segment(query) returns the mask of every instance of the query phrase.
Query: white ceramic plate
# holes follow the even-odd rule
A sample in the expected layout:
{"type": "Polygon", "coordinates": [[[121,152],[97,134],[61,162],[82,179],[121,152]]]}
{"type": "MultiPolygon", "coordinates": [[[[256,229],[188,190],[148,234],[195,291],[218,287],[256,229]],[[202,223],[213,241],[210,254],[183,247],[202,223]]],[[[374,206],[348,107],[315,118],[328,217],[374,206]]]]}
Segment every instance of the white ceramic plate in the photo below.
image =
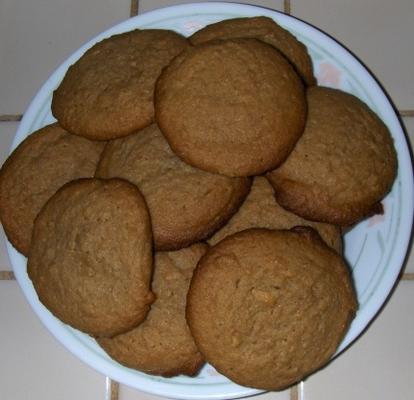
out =
{"type": "MultiPolygon", "coordinates": [[[[385,213],[362,222],[345,236],[345,255],[351,267],[360,306],[357,315],[339,348],[338,353],[355,340],[373,318],[385,301],[395,282],[404,260],[410,237],[413,213],[413,180],[411,162],[406,140],[399,121],[390,102],[377,82],[355,57],[330,37],[306,23],[283,14],[259,7],[226,3],[200,3],[166,8],[141,15],[119,24],[97,36],[73,54],[56,70],[39,91],[28,108],[20,125],[12,146],[13,149],[30,133],[54,120],[50,111],[52,92],[58,86],[68,67],[95,43],[108,36],[138,28],[161,28],[174,30],[187,36],[209,23],[231,18],[264,15],[272,18],[288,29],[307,45],[313,60],[319,84],[343,89],[361,98],[381,117],[388,126],[393,136],[398,154],[399,168],[398,176],[391,192],[383,202],[385,213]]],[[[210,366],[205,366],[199,375],[193,378],[181,376],[169,379],[147,375],[122,366],[110,359],[90,337],[65,325],[55,318],[40,304],[26,271],[26,259],[9,244],[8,249],[16,278],[32,308],[46,326],[63,345],[88,365],[119,382],[153,394],[179,399],[227,399],[257,394],[258,390],[238,386],[219,374],[210,366]]]]}

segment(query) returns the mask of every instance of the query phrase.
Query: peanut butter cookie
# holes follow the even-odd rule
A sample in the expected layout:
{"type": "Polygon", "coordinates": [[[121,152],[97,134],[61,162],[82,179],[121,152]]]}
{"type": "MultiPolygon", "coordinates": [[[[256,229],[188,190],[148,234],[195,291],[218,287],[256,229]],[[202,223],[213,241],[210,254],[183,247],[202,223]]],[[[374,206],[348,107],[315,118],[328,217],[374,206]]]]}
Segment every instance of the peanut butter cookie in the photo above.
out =
{"type": "Polygon", "coordinates": [[[244,176],[257,175],[275,167],[284,161],[301,135],[304,127],[307,107],[303,84],[291,65],[278,51],[268,44],[255,39],[233,39],[212,41],[188,49],[175,58],[169,66],[164,69],[156,85],[155,104],[156,120],[172,149],[182,159],[193,166],[212,172],[232,176],[244,176]]]}
{"type": "Polygon", "coordinates": [[[152,240],[149,214],[144,200],[138,189],[132,184],[120,179],[102,180],[92,178],[73,181],[63,186],[44,206],[35,221],[32,240],[28,260],[28,274],[32,281],[41,302],[56,316],[64,322],[90,335],[108,337],[130,330],[144,320],[154,297],[149,288],[152,269],[152,240]]]}
{"type": "Polygon", "coordinates": [[[154,116],[153,99],[154,85],[162,69],[178,54],[188,46],[186,39],[173,31],[148,29],[146,30],[136,30],[112,36],[96,44],[91,48],[76,62],[69,68],[62,82],[53,94],[52,107],[52,112],[62,126],[70,132],[96,140],[106,140],[127,135],[152,123],[154,116]]]}
{"type": "Polygon", "coordinates": [[[267,390],[279,390],[293,384],[326,364],[335,352],[355,314],[356,302],[348,270],[342,258],[325,244],[311,227],[289,230],[251,229],[229,236],[208,251],[199,262],[192,279],[187,299],[187,320],[197,346],[208,362],[221,373],[240,385],[267,390]]]}
{"type": "Polygon", "coordinates": [[[275,189],[275,196],[280,205],[304,218],[340,225],[351,225],[368,216],[382,211],[381,201],[391,188],[397,172],[397,159],[391,135],[387,127],[367,105],[354,96],[336,89],[321,87],[311,87],[307,94],[309,109],[308,117],[304,133],[285,163],[279,168],[266,175],[275,189]]]}

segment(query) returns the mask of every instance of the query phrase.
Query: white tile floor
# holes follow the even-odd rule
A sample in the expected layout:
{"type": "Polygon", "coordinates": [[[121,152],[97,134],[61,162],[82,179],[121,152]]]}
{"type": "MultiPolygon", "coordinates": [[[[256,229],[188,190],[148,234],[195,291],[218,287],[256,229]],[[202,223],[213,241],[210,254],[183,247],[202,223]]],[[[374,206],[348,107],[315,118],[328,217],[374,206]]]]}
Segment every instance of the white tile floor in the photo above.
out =
{"type": "Polygon", "coordinates": [[[0,319],[1,323],[0,336],[0,352],[1,356],[0,369],[0,398],[13,400],[30,399],[36,400],[57,399],[63,400],[76,399],[105,399],[105,377],[85,365],[71,354],[60,344],[51,335],[41,324],[22,295],[16,281],[0,281],[0,319]]]}
{"type": "MultiPolygon", "coordinates": [[[[21,114],[40,85],[58,64],[69,54],[92,36],[118,21],[128,18],[131,6],[130,0],[74,0],[70,2],[62,0],[2,0],[0,6],[0,116],[7,114],[21,114]]],[[[16,281],[0,280],[0,399],[27,400],[83,399],[96,400],[153,400],[160,399],[120,385],[118,395],[111,396],[106,391],[106,378],[79,361],[56,342],[36,318],[23,298],[16,281]]],[[[293,392],[269,393],[254,398],[266,400],[340,400],[344,399],[367,400],[414,399],[414,280],[405,280],[399,284],[389,303],[369,329],[346,353],[301,385],[297,395],[293,392]]],[[[292,14],[321,27],[351,48],[377,75],[400,109],[414,110],[414,82],[411,77],[414,63],[414,26],[412,22],[414,3],[410,0],[351,0],[346,2],[339,0],[290,0],[292,14]]],[[[0,164],[4,160],[17,126],[17,122],[0,122],[0,164]]],[[[178,0],[140,0],[139,11],[144,12],[162,6],[187,2],[178,0]]],[[[6,254],[4,235],[0,231],[0,271],[12,270],[6,254]]],[[[285,2],[281,0],[250,1],[250,3],[282,10],[285,2]]],[[[414,112],[412,118],[403,118],[410,137],[414,143],[414,112]]],[[[414,271],[414,252],[408,260],[405,270],[407,278],[413,277],[414,271]]]]}

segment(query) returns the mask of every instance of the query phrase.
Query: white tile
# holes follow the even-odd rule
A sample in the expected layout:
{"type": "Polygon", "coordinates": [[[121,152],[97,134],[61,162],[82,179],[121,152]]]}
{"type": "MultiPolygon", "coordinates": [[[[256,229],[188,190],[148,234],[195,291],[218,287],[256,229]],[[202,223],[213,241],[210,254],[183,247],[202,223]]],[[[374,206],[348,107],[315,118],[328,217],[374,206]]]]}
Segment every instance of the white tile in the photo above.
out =
{"type": "Polygon", "coordinates": [[[19,114],[23,113],[29,102],[40,86],[60,63],[90,38],[116,23],[129,17],[130,0],[74,0],[69,2],[65,0],[2,0],[0,4],[0,110],[0,114],[19,114]]]}
{"type": "Polygon", "coordinates": [[[0,122],[0,165],[2,165],[8,156],[10,147],[16,132],[18,126],[18,122],[0,122]]]}
{"type": "Polygon", "coordinates": [[[1,356],[0,369],[0,398],[14,400],[71,400],[76,399],[103,400],[105,396],[105,377],[91,369],[73,356],[59,344],[41,324],[24,299],[16,281],[0,281],[0,352],[1,356]]]}
{"type": "Polygon", "coordinates": [[[118,399],[121,400],[162,400],[165,398],[159,396],[151,395],[148,394],[137,390],[132,388],[125,385],[119,385],[119,390],[118,399]]]}
{"type": "MultiPolygon", "coordinates": [[[[403,118],[403,121],[408,138],[409,144],[411,146],[411,150],[413,150],[414,148],[414,117],[405,117],[407,118],[403,118]]],[[[408,257],[405,265],[404,272],[407,273],[414,273],[414,245],[412,242],[411,244],[408,257]]]]}
{"type": "Polygon", "coordinates": [[[414,297],[414,281],[401,281],[389,302],[375,321],[358,341],[323,370],[312,376],[305,381],[301,400],[338,400],[361,399],[390,400],[390,399],[407,400],[414,398],[414,315],[413,311],[414,297]]]}
{"type": "Polygon", "coordinates": [[[414,109],[414,83],[412,69],[414,62],[413,20],[414,10],[414,2],[410,0],[366,0],[362,1],[324,0],[292,0],[292,14],[313,24],[329,33],[348,47],[367,65],[383,84],[399,108],[404,109],[414,109]]]}
{"type": "Polygon", "coordinates": [[[250,397],[250,399],[255,400],[289,400],[291,391],[292,390],[288,389],[283,391],[277,392],[269,392],[259,395],[250,397]]]}
{"type": "Polygon", "coordinates": [[[414,247],[412,243],[411,244],[408,254],[406,263],[403,272],[406,273],[414,274],[414,247]]]}
{"type": "Polygon", "coordinates": [[[0,226],[0,271],[11,271],[12,269],[11,263],[9,259],[6,247],[6,237],[2,226],[0,226]]]}
{"type": "MultiPolygon", "coordinates": [[[[197,1],[191,0],[139,0],[139,13],[145,12],[164,7],[180,4],[193,3],[197,1]]],[[[283,0],[254,0],[250,1],[236,0],[228,0],[228,2],[240,3],[244,3],[273,9],[283,11],[283,0]]],[[[206,0],[209,1],[215,1],[213,0],[206,0]]]]}
{"type": "MultiPolygon", "coordinates": [[[[120,385],[119,390],[119,400],[162,400],[165,398],[161,397],[147,394],[143,392],[136,390],[124,385],[120,385]]],[[[244,398],[244,399],[261,400],[290,400],[290,390],[286,390],[281,392],[270,392],[259,395],[244,398]]]]}

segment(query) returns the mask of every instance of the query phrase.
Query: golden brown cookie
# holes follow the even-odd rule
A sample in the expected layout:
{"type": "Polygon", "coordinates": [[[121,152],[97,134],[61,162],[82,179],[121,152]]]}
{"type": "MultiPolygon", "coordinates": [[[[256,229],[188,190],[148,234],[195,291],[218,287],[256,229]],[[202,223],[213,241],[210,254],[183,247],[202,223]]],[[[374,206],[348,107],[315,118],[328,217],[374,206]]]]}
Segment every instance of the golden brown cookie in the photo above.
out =
{"type": "Polygon", "coordinates": [[[175,58],[169,66],[164,69],[156,85],[155,104],[156,120],[172,149],[184,161],[196,167],[212,172],[232,176],[246,176],[259,174],[277,166],[286,158],[303,131],[306,114],[306,101],[303,85],[299,77],[286,59],[274,47],[255,39],[235,39],[222,41],[211,41],[188,49],[175,58]]]}
{"type": "Polygon", "coordinates": [[[197,45],[211,40],[218,39],[251,38],[255,38],[267,43],[275,47],[290,61],[307,85],[314,85],[316,82],[313,72],[313,68],[312,61],[308,53],[306,46],[287,30],[283,28],[270,18],[263,16],[248,18],[240,18],[230,19],[211,24],[194,33],[189,39],[192,44],[197,45]]]}
{"type": "Polygon", "coordinates": [[[335,352],[355,314],[356,301],[348,270],[342,258],[325,244],[312,228],[288,230],[251,229],[229,236],[208,251],[199,262],[192,279],[187,299],[187,321],[199,350],[218,371],[240,385],[267,390],[280,390],[298,381],[326,364],[335,352]]]}
{"type": "Polygon", "coordinates": [[[282,208],[275,199],[273,189],[269,182],[263,177],[259,176],[254,178],[251,190],[245,201],[235,215],[218,231],[208,240],[209,244],[213,245],[230,235],[243,230],[251,228],[288,229],[298,226],[308,226],[314,228],[325,242],[339,253],[342,253],[342,240],[340,228],[336,226],[328,224],[309,221],[302,218],[282,208]]]}
{"type": "Polygon", "coordinates": [[[16,249],[27,256],[29,250],[34,219],[47,200],[64,184],[74,179],[93,176],[101,153],[105,143],[93,141],[72,135],[67,132],[56,123],[42,128],[29,136],[16,148],[3,165],[0,174],[0,218],[8,238],[16,249]]]}
{"type": "Polygon", "coordinates": [[[156,298],[145,321],[136,328],[130,331],[112,338],[101,339],[97,341],[111,357],[126,366],[151,374],[169,377],[181,374],[190,375],[195,375],[205,361],[196,346],[188,328],[185,317],[186,298],[193,271],[202,255],[208,250],[208,244],[195,244],[190,247],[173,252],[158,252],[155,256],[154,274],[152,288],[156,298]]]}
{"type": "Polygon", "coordinates": [[[181,161],[172,151],[155,123],[145,129],[127,137],[118,139],[108,143],[103,153],[97,169],[96,176],[104,178],[119,177],[126,179],[137,185],[145,196],[151,215],[155,247],[159,250],[175,250],[206,238],[225,223],[236,211],[248,193],[251,182],[249,178],[232,178],[199,170],[181,161]]]}
{"type": "Polygon", "coordinates": [[[153,96],[155,82],[163,68],[178,54],[188,46],[186,39],[173,31],[148,29],[149,30],[136,30],[112,36],[96,44],[69,68],[62,82],[53,94],[52,107],[52,112],[62,126],[70,132],[96,140],[106,140],[127,135],[150,124],[154,119],[153,96]]]}
{"type": "Polygon", "coordinates": [[[267,175],[275,190],[276,198],[280,205],[305,218],[340,225],[350,225],[365,217],[382,210],[379,203],[391,188],[397,169],[397,159],[392,137],[386,126],[366,104],[354,96],[336,89],[321,87],[311,87],[307,94],[309,110],[305,131],[294,150],[284,164],[267,175]]]}
{"type": "Polygon", "coordinates": [[[153,300],[153,296],[149,288],[152,268],[152,240],[149,214],[144,200],[137,187],[121,179],[101,180],[92,178],[73,181],[63,186],[43,207],[35,221],[32,240],[28,260],[28,274],[32,281],[41,302],[57,317],[64,322],[91,335],[107,337],[127,331],[138,325],[145,317],[153,300]]]}

